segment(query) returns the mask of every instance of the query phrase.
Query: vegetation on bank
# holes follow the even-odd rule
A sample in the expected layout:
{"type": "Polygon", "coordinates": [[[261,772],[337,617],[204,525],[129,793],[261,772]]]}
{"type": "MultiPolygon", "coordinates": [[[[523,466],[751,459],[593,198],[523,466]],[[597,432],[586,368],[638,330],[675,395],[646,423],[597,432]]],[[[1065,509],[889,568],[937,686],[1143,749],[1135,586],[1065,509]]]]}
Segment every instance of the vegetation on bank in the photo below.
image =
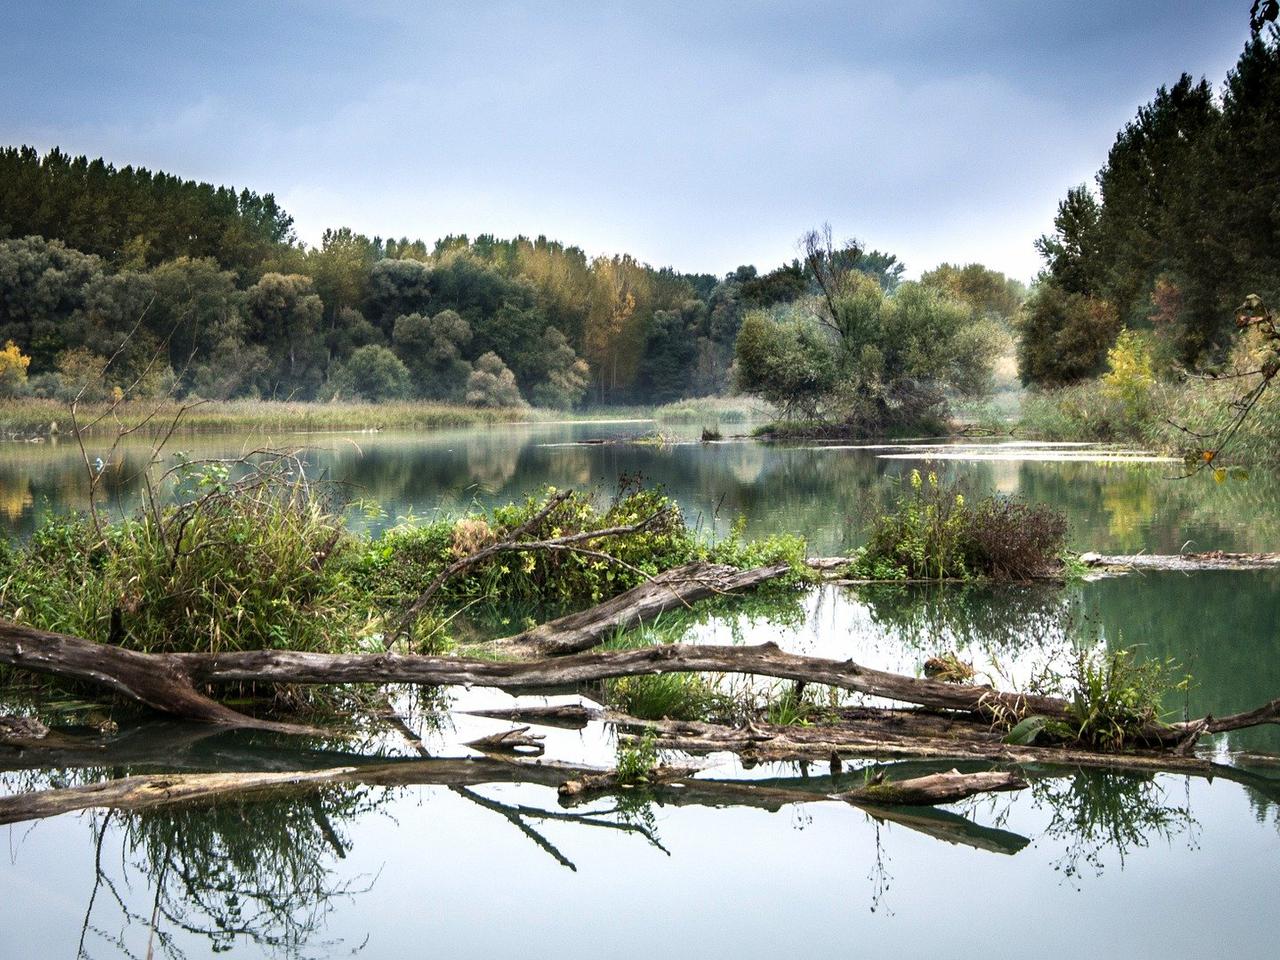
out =
{"type": "MultiPolygon", "coordinates": [[[[898,277],[877,277],[857,267],[864,253],[855,241],[836,247],[827,233],[812,232],[805,240],[806,262],[817,286],[813,294],[781,307],[746,315],[735,346],[738,388],[773,404],[784,415],[772,434],[857,436],[867,437],[936,430],[945,422],[949,398],[981,396],[991,388],[993,364],[1003,342],[997,309],[1008,309],[1010,297],[997,308],[987,308],[985,299],[962,300],[964,288],[941,268],[918,283],[900,283],[898,277]]],[[[1009,285],[1004,277],[992,274],[997,287],[1009,285]]]]}
{"type": "Polygon", "coordinates": [[[1221,376],[1168,378],[1160,376],[1151,337],[1125,330],[1107,352],[1106,372],[1097,379],[1051,390],[1031,391],[1023,400],[1019,429],[1031,435],[1057,440],[1127,443],[1150,449],[1183,454],[1214,468],[1220,481],[1240,468],[1228,468],[1221,454],[1228,443],[1231,461],[1274,463],[1280,456],[1280,400],[1267,388],[1277,368],[1276,339],[1269,325],[1252,326],[1238,339],[1221,376]]]}
{"type": "Polygon", "coordinates": [[[736,532],[717,542],[706,541],[688,527],[676,505],[659,492],[630,487],[603,504],[584,494],[571,494],[526,528],[552,501],[545,496],[465,516],[401,524],[376,537],[352,531],[337,504],[295,479],[289,458],[261,458],[242,476],[231,476],[226,467],[193,465],[172,477],[183,495],[175,506],[151,508],[112,523],[90,513],[49,518],[28,541],[0,546],[0,616],[37,627],[148,652],[213,652],[263,648],[339,652],[381,648],[400,614],[448,566],[523,527],[522,540],[536,540],[651,521],[634,533],[581,542],[582,550],[501,552],[450,577],[418,619],[413,636],[415,650],[448,648],[451,619],[474,605],[532,609],[544,616],[592,605],[668,569],[702,559],[744,568],[786,562],[802,577],[804,542],[788,535],[748,543],[736,532]]]}
{"type": "MultiPolygon", "coordinates": [[[[77,414],[83,435],[115,434],[119,428],[155,423],[157,432],[167,433],[172,416],[185,406],[175,433],[257,432],[272,433],[341,430],[420,430],[511,423],[655,418],[653,408],[633,407],[587,408],[572,410],[530,407],[480,407],[425,401],[368,403],[364,402],[333,402],[321,403],[255,400],[210,401],[192,405],[177,400],[157,405],[156,401],[131,400],[120,403],[79,404],[77,414]]],[[[10,399],[0,403],[0,439],[23,439],[72,434],[69,405],[53,399],[10,399]]]]}

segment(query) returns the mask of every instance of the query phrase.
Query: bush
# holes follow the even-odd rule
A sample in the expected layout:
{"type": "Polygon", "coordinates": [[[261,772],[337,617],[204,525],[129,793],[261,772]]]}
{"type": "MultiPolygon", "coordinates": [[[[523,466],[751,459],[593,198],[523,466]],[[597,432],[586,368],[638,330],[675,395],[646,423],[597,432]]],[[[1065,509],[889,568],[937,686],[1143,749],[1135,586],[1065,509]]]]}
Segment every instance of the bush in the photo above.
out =
{"type": "Polygon", "coordinates": [[[410,374],[404,363],[388,348],[377,345],[366,345],[355,350],[334,377],[336,393],[346,392],[373,402],[402,399],[410,393],[410,374]]]}
{"type": "Polygon", "coordinates": [[[280,480],[254,490],[233,492],[220,473],[203,473],[193,479],[200,496],[157,516],[148,513],[105,527],[100,534],[88,516],[72,515],[49,519],[0,569],[0,609],[10,618],[42,628],[145,651],[196,652],[267,648],[336,652],[349,649],[366,618],[337,561],[353,545],[339,518],[301,485],[280,480]]]}
{"type": "Polygon", "coordinates": [[[908,487],[898,498],[894,511],[879,518],[855,563],[855,576],[877,580],[939,580],[984,577],[1005,580],[1025,580],[1047,575],[1060,568],[1067,529],[1066,519],[1052,508],[1005,497],[988,497],[971,505],[957,486],[941,483],[934,472],[925,476],[913,469],[908,487]]]}
{"type": "Polygon", "coordinates": [[[467,405],[479,407],[517,407],[525,405],[517,384],[514,375],[498,355],[492,352],[488,352],[479,357],[475,364],[475,369],[467,379],[466,400],[467,405]]]}

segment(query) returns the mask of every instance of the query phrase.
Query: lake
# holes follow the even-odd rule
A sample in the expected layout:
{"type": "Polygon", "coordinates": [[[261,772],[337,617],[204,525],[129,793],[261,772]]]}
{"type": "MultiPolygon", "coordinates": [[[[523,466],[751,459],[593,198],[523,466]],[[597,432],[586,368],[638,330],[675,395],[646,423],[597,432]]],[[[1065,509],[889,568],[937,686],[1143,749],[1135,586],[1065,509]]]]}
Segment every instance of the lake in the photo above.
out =
{"type": "MultiPolygon", "coordinates": [[[[150,771],[295,770],[394,760],[404,772],[393,784],[331,787],[303,796],[127,814],[88,812],[2,827],[8,855],[0,874],[0,957],[251,956],[649,957],[656,954],[764,958],[787,948],[834,955],[962,957],[1260,957],[1273,955],[1273,909],[1280,872],[1280,763],[1254,754],[1280,751],[1275,727],[1204,742],[1204,754],[1231,766],[1215,778],[1047,768],[1027,770],[1031,788],[925,811],[870,811],[821,797],[864,781],[856,765],[770,764],[744,769],[735,758],[711,757],[702,778],[765,781],[814,794],[812,802],[771,804],[633,794],[572,807],[560,804],[553,770],[516,777],[446,760],[474,755],[462,743],[511,725],[463,712],[518,702],[496,690],[394,691],[408,730],[372,724],[357,740],[305,744],[259,733],[219,733],[177,722],[122,723],[109,758],[77,754],[53,770],[0,752],[0,791],[9,792],[150,771]]],[[[1280,485],[1274,475],[1216,484],[1208,474],[1177,480],[1181,464],[1092,448],[971,441],[878,446],[697,442],[695,428],[664,428],[664,443],[645,437],[652,423],[502,426],[418,435],[332,434],[275,438],[307,447],[308,472],[351,504],[353,522],[374,526],[509,501],[553,485],[611,492],[624,475],[662,484],[707,535],[723,535],[740,516],[748,535],[787,530],[805,535],[817,556],[849,551],[913,468],[956,478],[976,493],[996,491],[1054,504],[1069,515],[1073,547],[1115,553],[1280,548],[1280,485]]],[[[1279,695],[1280,571],[1134,574],[1066,586],[814,587],[785,610],[717,615],[689,628],[689,642],[777,642],[786,649],[915,674],[926,657],[953,649],[988,674],[1020,681],[1094,643],[1139,647],[1143,656],[1176,661],[1195,681],[1168,709],[1193,715],[1250,708],[1279,695]]],[[[28,535],[42,512],[81,507],[87,486],[81,450],[65,442],[0,448],[0,519],[13,537],[28,535]]],[[[547,760],[607,765],[615,759],[614,731],[595,721],[580,729],[544,727],[547,760]]],[[[137,503],[147,448],[88,444],[88,459],[102,456],[107,503],[122,511],[137,503]]],[[[232,457],[250,442],[240,437],[197,437],[172,444],[195,458],[232,457]]],[[[893,777],[951,767],[914,761],[893,765],[893,777]]],[[[93,724],[100,711],[68,705],[71,717],[93,724]]],[[[521,704],[574,702],[562,695],[519,698],[521,704]]]]}

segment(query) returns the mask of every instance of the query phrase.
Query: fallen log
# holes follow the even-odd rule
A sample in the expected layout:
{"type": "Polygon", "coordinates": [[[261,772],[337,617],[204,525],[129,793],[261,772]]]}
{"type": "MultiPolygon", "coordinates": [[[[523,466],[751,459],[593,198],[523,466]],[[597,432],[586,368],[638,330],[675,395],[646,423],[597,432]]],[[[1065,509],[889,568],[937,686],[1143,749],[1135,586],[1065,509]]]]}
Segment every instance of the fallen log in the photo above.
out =
{"type": "MultiPolygon", "coordinates": [[[[475,685],[528,691],[629,676],[700,672],[745,674],[826,685],[865,695],[1003,721],[1034,714],[1067,721],[1071,716],[1070,704],[1058,698],[999,691],[989,687],[949,683],[885,672],[855,663],[789,654],[771,642],[751,647],[671,645],[575,654],[557,658],[505,662],[456,657],[401,654],[330,654],[276,650],[215,653],[143,654],[0,621],[0,663],[98,684],[156,709],[207,722],[296,733],[316,733],[315,729],[250,718],[220,704],[196,690],[206,685],[247,682],[299,684],[403,683],[434,686],[475,685]]],[[[1186,746],[1200,735],[1280,721],[1280,699],[1249,712],[1170,725],[1152,724],[1141,735],[1148,744],[1186,746]]]]}
{"type": "Polygon", "coordinates": [[[289,733],[314,734],[321,732],[312,727],[253,718],[225,706],[197,691],[181,662],[166,654],[143,654],[107,644],[98,644],[76,637],[36,629],[0,620],[0,662],[34,672],[83,682],[103,687],[158,711],[208,723],[289,733]]]}
{"type": "Polygon", "coordinates": [[[617,631],[650,622],[666,612],[687,607],[698,600],[743,592],[792,572],[787,563],[741,571],[731,566],[708,563],[693,563],[668,571],[595,606],[545,623],[516,635],[494,641],[494,645],[512,654],[560,656],[583,651],[598,645],[617,631]]]}
{"type": "Polygon", "coordinates": [[[1272,569],[1280,567],[1280,553],[1236,553],[1220,551],[1209,551],[1168,555],[1148,554],[1126,555],[1108,555],[1092,552],[1081,554],[1078,560],[1086,566],[1119,572],[1144,570],[1188,572],[1214,570],[1243,570],[1272,569]]]}

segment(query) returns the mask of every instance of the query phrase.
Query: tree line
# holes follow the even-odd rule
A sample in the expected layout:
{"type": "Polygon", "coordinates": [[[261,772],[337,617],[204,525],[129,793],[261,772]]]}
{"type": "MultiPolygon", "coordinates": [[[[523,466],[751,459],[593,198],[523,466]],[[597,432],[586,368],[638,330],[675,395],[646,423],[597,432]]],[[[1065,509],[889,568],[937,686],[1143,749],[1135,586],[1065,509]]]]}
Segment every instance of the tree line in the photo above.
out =
{"type": "MultiPolygon", "coordinates": [[[[778,310],[816,296],[821,286],[812,261],[797,259],[765,273],[744,265],[722,277],[654,268],[626,255],[588,257],[581,249],[544,238],[449,235],[434,242],[368,237],[347,228],[327,230],[318,247],[297,243],[291,220],[272,195],[220,187],[64,153],[21,147],[0,150],[0,343],[13,341],[25,366],[0,379],[0,390],[66,398],[82,391],[91,400],[118,391],[194,394],[207,398],[417,398],[484,405],[658,402],[727,392],[734,384],[736,346],[745,316],[755,310],[778,310]]],[[[895,255],[851,245],[833,252],[838,267],[867,277],[888,294],[897,288],[906,269],[895,255]]],[[[962,268],[944,265],[948,283],[960,291],[962,268]]],[[[969,284],[985,268],[969,268],[969,284]]]]}
{"type": "Polygon", "coordinates": [[[1108,352],[1124,329],[1145,338],[1157,365],[1166,369],[1213,368],[1227,357],[1236,306],[1251,292],[1272,303],[1280,292],[1280,49],[1280,34],[1260,22],[1220,90],[1187,74],[1157,93],[1118,134],[1094,182],[1071,189],[1059,205],[1052,232],[1037,241],[1046,266],[1020,319],[1020,372],[1024,382],[1054,387],[1097,375],[1105,368],[1108,352]]]}

